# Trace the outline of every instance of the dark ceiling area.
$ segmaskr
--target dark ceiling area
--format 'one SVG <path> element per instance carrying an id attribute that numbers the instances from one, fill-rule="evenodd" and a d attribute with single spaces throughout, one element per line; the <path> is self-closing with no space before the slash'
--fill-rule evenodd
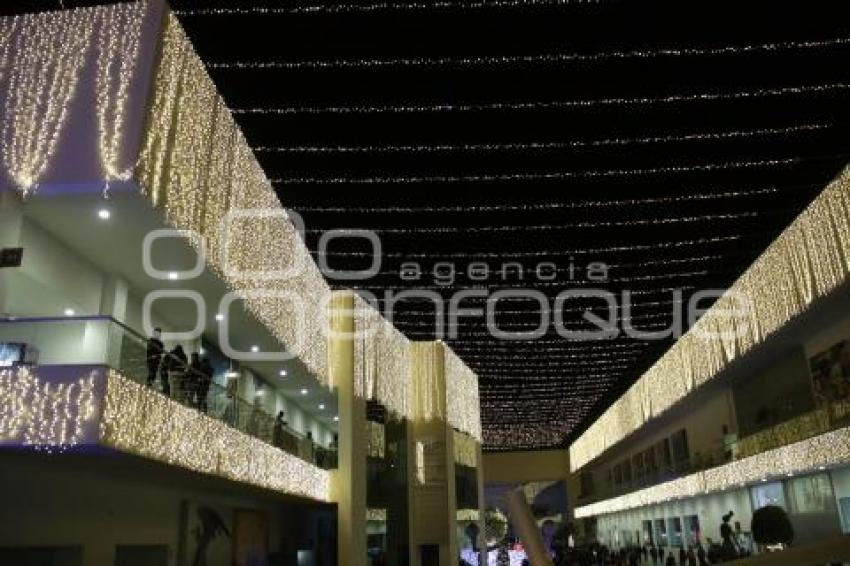
<path id="1" fill-rule="evenodd" d="M 484 316 L 459 316 L 456 335 L 445 340 L 479 376 L 485 450 L 540 449 L 566 445 L 668 349 L 673 339 L 634 339 L 624 333 L 595 340 L 566 339 L 555 331 L 553 308 L 559 305 L 564 327 L 576 331 L 596 328 L 584 318 L 587 308 L 602 316 L 602 300 L 583 293 L 556 304 L 554 297 L 566 289 L 600 289 L 633 295 L 626 321 L 639 330 L 664 330 L 694 291 L 727 288 L 845 164 L 850 154 L 850 29 L 841 3 L 787 3 L 695 2 L 557 1 L 541 0 L 323 3 L 295 0 L 175 0 L 172 4 L 284 204 L 305 217 L 308 247 L 316 254 L 322 232 L 331 229 L 374 229 L 382 243 L 380 274 L 361 281 L 330 280 L 331 286 L 361 288 L 385 299 L 385 291 L 422 290 L 438 294 L 447 309 L 459 290 L 485 290 L 458 303 L 461 308 L 483 307 L 489 298 L 499 328 L 527 332 L 547 320 L 545 336 L 521 341 L 490 336 Z M 430 298 L 399 300 L 393 309 L 393 323 L 413 340 L 435 338 L 435 306 Z M 323 250 L 331 268 L 364 269 L 372 262 L 363 238 L 338 238 Z M 3 11 L 58 7 L 58 2 L 12 2 Z M 540 292 L 534 298 L 493 296 L 499 290 Z M 606 281 L 588 280 L 601 274 L 594 262 L 608 265 Z M 65 8 L 84 3 L 64 0 Z"/>

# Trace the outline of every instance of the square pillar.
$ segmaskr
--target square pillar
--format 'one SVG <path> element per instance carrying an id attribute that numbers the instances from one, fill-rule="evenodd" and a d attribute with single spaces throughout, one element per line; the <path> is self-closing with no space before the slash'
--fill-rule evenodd
<path id="1" fill-rule="evenodd" d="M 332 474 L 331 482 L 332 498 L 337 504 L 337 550 L 338 564 L 342 566 L 366 566 L 367 473 L 366 468 L 367 441 L 365 400 L 356 396 L 355 380 L 354 317 L 354 295 L 349 292 L 333 292 L 330 302 L 329 322 L 330 330 L 328 353 L 329 359 L 329 376 L 338 393 L 339 420 L 338 467 Z"/>

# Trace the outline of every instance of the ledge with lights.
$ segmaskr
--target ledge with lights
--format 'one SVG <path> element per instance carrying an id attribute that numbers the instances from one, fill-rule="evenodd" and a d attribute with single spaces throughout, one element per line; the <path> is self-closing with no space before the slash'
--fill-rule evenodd
<path id="1" fill-rule="evenodd" d="M 99 445 L 191 470 L 283 493 L 324 501 L 330 500 L 330 473 L 290 454 L 243 433 L 221 422 L 169 399 L 107 368 L 86 366 L 54 366 L 34 369 L 19 367 L 0 370 L 0 445 L 22 446 L 45 452 L 61 452 L 81 446 Z"/>
<path id="2" fill-rule="evenodd" d="M 696 389 L 715 378 L 723 369 L 758 345 L 793 319 L 807 311 L 815 302 L 835 291 L 850 278 L 850 169 L 845 169 L 793 222 L 714 304 L 684 336 L 680 339 L 621 397 L 570 446 L 570 465 L 572 472 L 580 469 L 653 419 L 657 418 Z"/>
<path id="3" fill-rule="evenodd" d="M 617 497 L 576 508 L 575 513 L 576 519 L 608 514 L 673 500 L 689 498 L 713 492 L 719 492 L 738 488 L 764 480 L 805 473 L 845 464 L 850 458 L 850 427 L 834 431 L 687 476 Z"/>
<path id="4" fill-rule="evenodd" d="M 1 112 L 4 145 L 3 171 L 25 196 L 54 191 L 69 195 L 68 180 L 73 177 L 76 192 L 83 186 L 98 195 L 124 190 L 139 192 L 170 226 L 199 235 L 186 241 L 195 248 L 203 248 L 207 266 L 235 293 L 243 298 L 248 310 L 284 345 L 301 344 L 299 357 L 325 388 L 334 389 L 328 370 L 328 342 L 325 332 L 330 289 L 307 250 L 290 214 L 282 208 L 276 193 L 178 21 L 162 0 L 144 0 L 132 3 L 57 11 L 0 19 L 0 87 L 8 89 Z M 376 310 L 358 301 L 357 327 L 367 331 L 356 342 L 355 392 L 359 397 L 378 401 L 399 417 L 410 418 L 413 410 L 409 340 Z M 450 401 L 442 416 L 457 429 L 481 440 L 477 376 L 443 344 Z M 25 55 L 32 65 L 9 65 L 12 60 Z M 53 83 L 60 86 L 59 97 L 50 89 Z"/>

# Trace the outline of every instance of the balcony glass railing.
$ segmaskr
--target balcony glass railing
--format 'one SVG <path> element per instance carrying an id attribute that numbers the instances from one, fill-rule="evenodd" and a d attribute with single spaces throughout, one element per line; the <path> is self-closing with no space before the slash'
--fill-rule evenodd
<path id="1" fill-rule="evenodd" d="M 335 468 L 337 463 L 337 451 L 315 444 L 312 439 L 276 420 L 274 416 L 258 402 L 252 403 L 241 397 L 233 387 L 227 389 L 216 383 L 207 375 L 165 352 L 151 382 L 147 353 L 147 340 L 133 330 L 109 317 L 95 316 L 90 317 L 34 318 L 14 318 L 0 319 L 0 366 L 18 363 L 37 365 L 104 365 L 120 371 L 123 375 L 168 396 L 172 399 L 222 421 L 233 427 L 325 469 Z"/>

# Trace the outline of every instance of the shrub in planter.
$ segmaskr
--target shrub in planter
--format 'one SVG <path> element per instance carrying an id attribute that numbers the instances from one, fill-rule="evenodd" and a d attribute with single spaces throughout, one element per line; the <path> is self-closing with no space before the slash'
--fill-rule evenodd
<path id="1" fill-rule="evenodd" d="M 752 518 L 752 531 L 754 540 L 759 543 L 765 545 L 771 545 L 780 544 L 787 545 L 791 543 L 794 537 L 793 528 L 787 514 L 783 508 L 776 506 L 765 506 L 755 511 Z"/>

